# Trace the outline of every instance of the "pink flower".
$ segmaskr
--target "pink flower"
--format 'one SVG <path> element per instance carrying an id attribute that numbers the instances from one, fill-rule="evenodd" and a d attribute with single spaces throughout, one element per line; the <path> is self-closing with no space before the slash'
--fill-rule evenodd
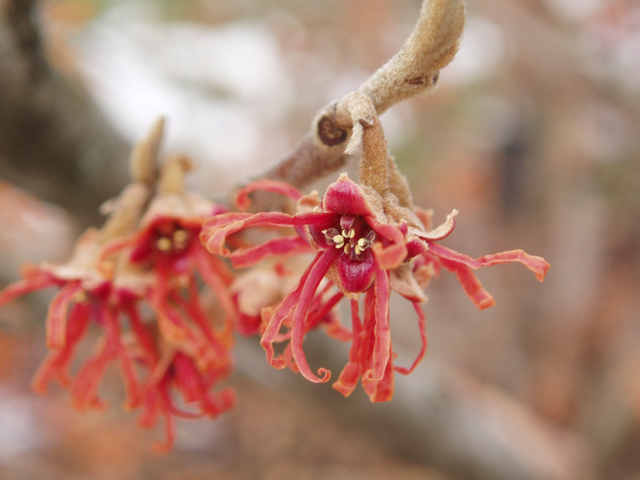
<path id="1" fill-rule="evenodd" d="M 126 388 L 126 409 L 141 409 L 139 424 L 144 427 L 153 427 L 159 418 L 165 419 L 165 441 L 154 446 L 159 452 L 170 449 L 174 440 L 174 417 L 215 417 L 235 405 L 235 393 L 228 389 L 212 392 L 233 370 L 232 356 L 234 306 L 227 289 L 233 277 L 222 261 L 210 255 L 198 241 L 203 219 L 220 211 L 220 207 L 198 196 L 184 192 L 183 173 L 190 165 L 184 158 L 177 158 L 166 162 L 162 170 L 157 195 L 149 202 L 151 190 L 149 183 L 135 182 L 113 203 L 111 216 L 100 230 L 90 229 L 80 237 L 70 261 L 61 265 L 28 266 L 24 268 L 24 279 L 9 286 L 0 295 L 0 306 L 21 295 L 49 287 L 61 288 L 50 305 L 46 321 L 48 354 L 33 380 L 33 389 L 44 393 L 52 380 L 71 388 L 72 405 L 80 411 L 105 408 L 98 391 L 107 368 L 114 362 L 119 363 Z M 85 361 L 74 379 L 69 372 L 76 348 L 94 326 L 100 333 L 93 355 Z M 200 278 L 215 291 L 226 317 L 218 326 L 202 303 L 199 288 Z M 147 303 L 154 315 L 147 319 L 140 313 Z M 186 408 L 178 407 L 178 395 Z"/>
<path id="2" fill-rule="evenodd" d="M 200 243 L 199 237 L 204 219 L 225 209 L 196 194 L 184 191 L 184 173 L 191 168 L 191 164 L 185 157 L 176 157 L 165 162 L 159 183 L 157 195 L 153 198 L 136 232 L 128 236 L 116 239 L 106 245 L 102 252 L 102 259 L 118 258 L 114 281 L 114 293 L 120 302 L 128 302 L 132 297 L 146 300 L 155 314 L 155 322 L 146 325 L 132 307 L 128 311 L 138 353 L 136 360 L 146 365 L 149 371 L 142 393 L 132 407 L 142 406 L 141 425 L 149 427 L 155 424 L 157 417 L 164 417 L 167 441 L 157 449 L 166 450 L 171 448 L 174 436 L 173 416 L 207 416 L 214 418 L 234 405 L 235 397 L 231 390 L 223 390 L 216 394 L 210 393 L 211 389 L 230 374 L 233 369 L 231 350 L 233 346 L 233 324 L 235 309 L 228 288 L 234 277 L 221 260 L 209 254 Z M 199 289 L 200 279 L 214 292 L 226 316 L 218 325 L 203 306 Z M 171 393 L 172 389 L 181 393 L 185 403 L 196 409 L 191 412 L 185 412 L 175 406 Z"/>
<path id="3" fill-rule="evenodd" d="M 55 266 L 46 264 L 39 267 L 28 265 L 23 268 L 24 279 L 8 286 L 0 294 L 0 306 L 24 294 L 50 287 L 60 288 L 49 307 L 46 321 L 47 345 L 50 351 L 35 375 L 32 386 L 38 393 L 45 393 L 51 381 L 57 381 L 63 386 L 72 388 L 72 404 L 80 410 L 105 407 L 98 397 L 98 389 L 106 369 L 114 360 L 119 360 L 121 369 L 127 388 L 128 401 L 133 401 L 139 394 L 141 383 L 134 372 L 131 353 L 122 340 L 121 326 L 118 319 L 120 307 L 111 301 L 113 264 L 99 261 L 100 243 L 100 232 L 90 229 L 80 237 L 71 260 L 65 264 Z M 103 333 L 94 354 L 85 364 L 74 380 L 69 373 L 69 368 L 78 345 L 87 334 L 91 323 L 100 327 Z"/>
<path id="4" fill-rule="evenodd" d="M 222 211 L 222 207 L 192 193 L 159 195 L 153 199 L 137 231 L 126 237 L 117 239 L 107 244 L 102 253 L 102 257 L 107 259 L 116 254 L 122 257 L 115 281 L 117 294 L 124 300 L 133 292 L 135 297 L 146 299 L 155 311 L 160 330 L 165 340 L 190 352 L 198 362 L 204 365 L 210 357 L 214 362 L 220 352 L 213 335 L 213 324 L 198 305 L 198 282 L 201 278 L 214 292 L 226 315 L 222 323 L 224 329 L 231 330 L 236 309 L 227 288 L 234 278 L 227 266 L 219 259 L 209 254 L 200 243 L 199 236 L 204 218 Z"/>
<path id="5" fill-rule="evenodd" d="M 426 300 L 421 290 L 439 266 L 455 272 L 470 298 L 482 309 L 490 306 L 492 301 L 471 270 L 483 266 L 516 261 L 525 264 L 541 280 L 549 266 L 544 260 L 519 251 L 505 252 L 474 259 L 452 251 L 436 243 L 453 232 L 455 211 L 448 218 L 446 223 L 427 233 L 427 216 L 418 210 L 414 212 L 369 188 L 357 185 L 344 175 L 339 180 L 329 186 L 322 201 L 314 194 L 306 196 L 286 185 L 266 180 L 248 186 L 239 193 L 239 205 L 246 206 L 249 192 L 256 190 L 276 191 L 287 195 L 298 202 L 298 213 L 294 215 L 274 212 L 221 214 L 206 223 L 202 239 L 211 252 L 228 256 L 236 267 L 249 266 L 270 256 L 298 254 L 312 249 L 317 253 L 295 287 L 273 310 L 263 309 L 263 319 L 268 322 L 261 341 L 270 364 L 281 369 L 288 363 L 285 355 L 275 356 L 273 343 L 282 340 L 281 327 L 291 321 L 290 346 L 293 360 L 302 375 L 312 382 L 327 382 L 331 373 L 320 367 L 317 377 L 309 367 L 303 349 L 303 340 L 316 318 L 312 311 L 328 311 L 344 296 L 350 299 L 353 331 L 349 360 L 333 387 L 347 396 L 353 391 L 359 378 L 372 401 L 387 401 L 393 396 L 393 371 L 405 374 L 411 373 L 426 351 L 425 316 L 419 303 Z M 412 302 L 417 315 L 423 345 L 413 364 L 408 368 L 395 366 L 390 331 L 389 296 L 393 288 Z M 226 239 L 231 235 L 253 226 L 274 227 L 294 227 L 297 234 L 273 239 L 250 248 L 239 248 L 232 252 L 224 247 Z M 317 292 L 326 277 L 339 291 L 327 301 Z M 364 312 L 360 312 L 358 296 L 365 293 Z"/>

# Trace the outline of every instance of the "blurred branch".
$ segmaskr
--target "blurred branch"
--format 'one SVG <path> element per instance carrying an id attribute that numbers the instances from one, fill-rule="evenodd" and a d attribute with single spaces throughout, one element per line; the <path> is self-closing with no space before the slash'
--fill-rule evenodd
<path id="1" fill-rule="evenodd" d="M 435 468 L 452 477 L 469 480 L 585 480 L 593 478 L 591 455 L 584 440 L 579 435 L 555 426 L 538 416 L 526 405 L 490 386 L 479 382 L 460 371 L 432 361 L 424 361 L 414 373 L 418 378 L 396 377 L 394 400 L 384 403 L 371 403 L 359 387 L 349 398 L 344 398 L 328 386 L 324 387 L 304 381 L 299 375 L 289 375 L 273 369 L 264 362 L 264 352 L 249 340 L 239 341 L 236 354 L 238 371 L 264 386 L 298 396 L 300 404 L 306 404 L 306 396 L 318 401 L 331 410 L 346 431 L 360 431 L 387 451 Z M 331 344 L 331 340 L 318 337 L 316 343 L 307 347 L 311 361 L 338 372 L 344 359 Z"/>
<path id="2" fill-rule="evenodd" d="M 46 200 L 59 204 L 86 222 L 95 216 L 99 205 L 119 191 L 126 171 L 123 165 L 121 175 L 114 168 L 128 151 L 127 145 L 108 123 L 87 95 L 69 83 L 53 70 L 44 56 L 35 0 L 0 0 L 0 175 Z"/>
<path id="3" fill-rule="evenodd" d="M 457 52 L 465 21 L 465 5 L 463 0 L 424 0 L 416 26 L 400 51 L 357 89 L 371 100 L 379 115 L 400 101 L 435 90 L 440 70 L 451 61 Z M 283 181 L 300 189 L 343 167 L 350 157 L 348 149 L 354 127 L 353 120 L 349 107 L 350 95 L 349 94 L 323 108 L 312 122 L 310 132 L 289 152 L 271 167 L 244 180 L 239 186 L 261 178 Z M 253 210 L 283 209 L 284 203 L 272 193 L 254 194 Z"/>
<path id="4" fill-rule="evenodd" d="M 604 79 L 596 78 L 590 74 L 584 57 L 578 53 L 582 50 L 576 46 L 580 40 L 573 34 L 532 11 L 521 3 L 508 0 L 477 0 L 473 6 L 491 17 L 515 39 L 518 47 L 518 54 L 515 58 L 525 74 L 521 76 L 520 80 L 530 83 L 545 95 L 567 101 L 586 95 L 606 99 L 640 122 L 640 101 L 629 102 L 629 92 L 614 88 Z"/>

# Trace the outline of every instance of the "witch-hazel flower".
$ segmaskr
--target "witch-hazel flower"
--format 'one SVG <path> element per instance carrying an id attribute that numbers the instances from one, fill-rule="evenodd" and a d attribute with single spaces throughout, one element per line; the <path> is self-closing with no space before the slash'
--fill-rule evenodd
<path id="1" fill-rule="evenodd" d="M 212 391 L 233 369 L 231 354 L 233 305 L 226 290 L 232 276 L 222 262 L 205 251 L 198 239 L 203 218 L 220 211 L 220 207 L 200 197 L 184 192 L 184 173 L 192 164 L 180 156 L 165 162 L 158 179 L 156 162 L 163 131 L 162 118 L 152 127 L 150 134 L 135 146 L 131 161 L 133 181 L 119 197 L 105 204 L 109 216 L 102 229 L 88 229 L 79 239 L 69 262 L 59 265 L 43 264 L 39 266 L 27 265 L 23 268 L 23 279 L 0 291 L 0 306 L 24 294 L 49 287 L 61 288 L 50 304 L 46 320 L 47 345 L 50 351 L 33 379 L 33 389 L 43 393 L 54 380 L 71 389 L 72 405 L 79 410 L 102 409 L 105 405 L 99 397 L 99 388 L 107 368 L 114 363 L 119 363 L 126 389 L 125 407 L 130 410 L 140 409 L 139 424 L 147 428 L 154 426 L 160 417 L 165 421 L 165 441 L 153 446 L 158 451 L 170 450 L 174 440 L 174 417 L 216 417 L 233 406 L 236 395 L 229 389 Z M 219 328 L 201 303 L 200 286 L 196 271 L 215 289 L 227 313 Z M 90 336 L 90 329 L 97 330 L 98 336 L 93 352 L 74 377 L 69 370 L 78 345 Z"/>
<path id="2" fill-rule="evenodd" d="M 238 193 L 238 206 L 247 206 L 250 192 L 263 190 L 282 193 L 297 202 L 298 213 L 292 215 L 276 212 L 222 214 L 206 222 L 202 238 L 210 252 L 228 256 L 235 267 L 246 267 L 273 255 L 293 255 L 313 249 L 316 254 L 297 285 L 273 310 L 265 309 L 262 317 L 268 322 L 261 341 L 270 364 L 281 369 L 287 364 L 283 355 L 276 356 L 273 344 L 282 339 L 281 328 L 286 319 L 292 317 L 290 339 L 292 356 L 301 374 L 312 382 L 327 382 L 331 376 L 328 370 L 320 368 L 317 376 L 309 367 L 303 348 L 303 340 L 311 320 L 310 309 L 325 278 L 338 288 L 338 296 L 350 299 L 353 332 L 349 360 L 333 387 L 345 395 L 350 395 L 360 378 L 364 388 L 373 402 L 391 400 L 394 387 L 393 372 L 411 373 L 426 351 L 425 317 L 420 303 L 427 300 L 422 290 L 441 266 L 456 273 L 465 291 L 479 308 L 485 308 L 492 305 L 492 299 L 471 271 L 480 267 L 514 261 L 522 263 L 542 280 L 549 266 L 542 258 L 531 256 L 519 250 L 472 259 L 438 244 L 454 230 L 457 211 L 451 213 L 444 224 L 430 231 L 430 215 L 414 207 L 406 179 L 401 175 L 387 149 L 386 141 L 374 106 L 366 95 L 355 91 L 345 100 L 354 125 L 347 152 L 361 147 L 362 153 L 359 170 L 360 184 L 353 182 L 344 174 L 328 187 L 322 200 L 315 193 L 305 196 L 291 186 L 270 180 L 263 180 L 248 185 Z M 410 367 L 395 367 L 390 330 L 389 297 L 393 289 L 412 302 L 418 318 L 423 347 Z M 256 246 L 229 251 L 224 244 L 229 236 L 254 226 L 273 227 L 294 227 L 296 234 L 273 239 Z M 358 299 L 363 293 L 365 298 L 362 313 Z"/>
<path id="3" fill-rule="evenodd" d="M 185 156 L 174 156 L 164 161 L 155 192 L 137 230 L 130 235 L 113 240 L 102 250 L 102 259 L 117 258 L 114 292 L 122 302 L 133 292 L 136 297 L 149 303 L 154 316 L 146 322 L 135 308 L 128 312 L 136 348 L 136 361 L 146 366 L 149 372 L 136 405 L 143 409 L 139 421 L 143 427 L 152 427 L 161 416 L 165 420 L 166 440 L 159 450 L 170 450 L 174 436 L 174 416 L 190 418 L 205 416 L 215 418 L 235 405 L 235 393 L 228 388 L 213 393 L 212 388 L 232 372 L 233 321 L 236 312 L 227 288 L 234 277 L 221 260 L 209 254 L 200 243 L 199 236 L 204 219 L 225 210 L 221 206 L 185 189 L 185 173 L 193 168 L 193 163 Z M 223 321 L 215 322 L 201 301 L 200 280 L 212 290 L 225 313 Z M 178 408 L 172 393 L 179 392 L 190 411 Z"/>
<path id="4" fill-rule="evenodd" d="M 46 392 L 49 384 L 54 381 L 72 389 L 72 405 L 79 410 L 100 409 L 105 406 L 98 396 L 98 389 L 107 367 L 118 359 L 127 389 L 127 403 L 134 403 L 140 392 L 141 382 L 134 370 L 131 352 L 123 340 L 122 325 L 119 318 L 122 305 L 112 301 L 114 261 L 103 261 L 100 254 L 104 244 L 114 238 L 130 233 L 137 223 L 150 195 L 150 186 L 141 181 L 137 181 L 127 187 L 113 203 L 112 214 L 100 230 L 90 228 L 80 237 L 68 262 L 58 265 L 44 263 L 39 266 L 28 264 L 22 267 L 23 279 L 8 286 L 0 294 L 0 306 L 24 294 L 54 286 L 60 289 L 51 302 L 45 322 L 47 346 L 50 351 L 35 375 L 32 384 L 33 389 L 40 393 Z M 78 345 L 88 334 L 89 328 L 92 324 L 99 327 L 102 334 L 94 350 L 94 354 L 87 360 L 74 379 L 68 371 Z"/>

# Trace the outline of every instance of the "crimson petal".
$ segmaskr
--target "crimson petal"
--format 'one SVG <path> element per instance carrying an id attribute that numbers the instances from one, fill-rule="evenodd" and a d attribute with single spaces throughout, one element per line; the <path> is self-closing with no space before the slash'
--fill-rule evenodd
<path id="1" fill-rule="evenodd" d="M 340 255 L 337 259 L 336 266 L 341 288 L 348 292 L 356 293 L 365 291 L 371 284 L 375 276 L 375 260 L 371 249 L 366 249 L 362 254 L 362 259 L 352 260 L 349 255 Z"/>
<path id="2" fill-rule="evenodd" d="M 236 250 L 229 255 L 232 265 L 236 268 L 244 268 L 255 264 L 267 257 L 289 254 L 297 254 L 310 253 L 314 251 L 309 245 L 307 241 L 298 235 L 289 236 L 272 239 L 254 247 Z"/>
<path id="3" fill-rule="evenodd" d="M 296 289 L 289 293 L 279 304 L 275 311 L 271 312 L 270 318 L 265 318 L 269 309 L 263 309 L 263 319 L 267 322 L 267 326 L 264 332 L 260 342 L 266 353 L 267 361 L 275 368 L 280 369 L 285 368 L 286 363 L 282 357 L 274 358 L 274 353 L 273 343 L 277 340 L 281 326 L 286 318 L 295 307 L 299 301 L 302 289 L 312 269 L 319 259 L 322 253 L 318 253 L 305 272 L 304 272 Z"/>
<path id="4" fill-rule="evenodd" d="M 428 343 L 426 332 L 426 320 L 424 312 L 419 302 L 413 302 L 414 309 L 418 315 L 420 333 L 422 345 L 417 357 L 409 368 L 403 367 L 394 367 L 395 371 L 403 375 L 407 375 L 413 372 L 418 364 L 419 364 L 425 355 Z"/>
<path id="5" fill-rule="evenodd" d="M 367 381 L 376 382 L 383 379 L 391 354 L 391 339 L 389 317 L 389 302 L 390 288 L 389 275 L 387 271 L 378 268 L 376 269 L 375 294 L 375 305 L 374 309 L 375 321 L 375 342 L 372 355 L 372 368 L 365 373 L 364 377 Z"/>
<path id="6" fill-rule="evenodd" d="M 481 256 L 480 258 L 474 259 L 466 255 L 456 252 L 438 244 L 430 243 L 428 248 L 433 254 L 456 263 L 462 263 L 474 269 L 486 266 L 490 266 L 503 263 L 518 262 L 523 264 L 530 270 L 535 273 L 536 278 L 540 281 L 543 280 L 550 266 L 548 262 L 540 257 L 530 255 L 521 250 L 515 250 Z"/>
<path id="7" fill-rule="evenodd" d="M 342 252 L 335 249 L 329 249 L 320 254 L 312 268 L 309 271 L 308 277 L 304 283 L 300 282 L 303 286 L 297 306 L 294 315 L 294 319 L 292 327 L 291 341 L 292 353 L 301 374 L 310 381 L 316 383 L 323 383 L 329 380 L 331 373 L 323 367 L 319 369 L 318 374 L 323 376 L 320 378 L 313 374 L 307 362 L 302 346 L 305 332 L 304 325 L 309 306 L 318 287 L 331 265 Z"/>
<path id="8" fill-rule="evenodd" d="M 250 183 L 238 190 L 235 196 L 235 204 L 242 210 L 246 210 L 251 205 L 252 201 L 249 197 L 249 194 L 256 191 L 265 191 L 279 193 L 288 197 L 296 201 L 303 197 L 302 193 L 294 187 L 286 183 L 268 179 L 262 179 Z"/>
<path id="9" fill-rule="evenodd" d="M 323 209 L 329 212 L 341 213 L 341 215 L 362 216 L 374 216 L 375 214 L 371 208 L 363 191 L 358 185 L 343 175 L 339 180 L 329 185 L 323 198 Z"/>
<path id="10" fill-rule="evenodd" d="M 224 219 L 219 219 L 228 215 L 234 220 L 220 228 L 216 224 L 207 222 L 205 226 L 208 229 L 202 232 L 201 239 L 209 251 L 224 256 L 229 256 L 230 252 L 224 245 L 227 237 L 244 229 L 253 226 L 289 226 L 289 227 L 306 225 L 324 221 L 329 217 L 333 217 L 334 213 L 318 212 L 313 212 L 305 214 L 298 214 L 294 216 L 278 212 L 263 212 L 255 214 L 225 214 L 215 217 L 212 221 L 218 221 L 224 224 Z M 212 226 L 217 228 L 208 228 Z"/>

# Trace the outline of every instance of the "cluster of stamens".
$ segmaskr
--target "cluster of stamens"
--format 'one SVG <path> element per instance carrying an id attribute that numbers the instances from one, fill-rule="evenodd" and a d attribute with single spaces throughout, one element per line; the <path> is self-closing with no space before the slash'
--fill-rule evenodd
<path id="1" fill-rule="evenodd" d="M 345 254 L 353 252 L 357 258 L 368 248 L 372 245 L 375 238 L 375 233 L 371 231 L 364 237 L 355 240 L 356 232 L 354 228 L 349 229 L 349 232 L 343 229 L 340 233 L 336 228 L 330 228 L 322 231 L 329 245 L 333 245 L 338 249 L 343 249 Z"/>
<path id="2" fill-rule="evenodd" d="M 171 235 L 164 235 L 157 239 L 156 246 L 160 251 L 164 253 L 168 253 L 172 251 L 183 251 L 188 246 L 188 242 L 190 235 L 188 231 L 181 229 L 179 229 L 174 231 Z"/>
<path id="3" fill-rule="evenodd" d="M 74 301 L 77 303 L 82 303 L 87 301 L 88 299 L 88 297 L 85 291 L 78 291 L 74 296 Z"/>

